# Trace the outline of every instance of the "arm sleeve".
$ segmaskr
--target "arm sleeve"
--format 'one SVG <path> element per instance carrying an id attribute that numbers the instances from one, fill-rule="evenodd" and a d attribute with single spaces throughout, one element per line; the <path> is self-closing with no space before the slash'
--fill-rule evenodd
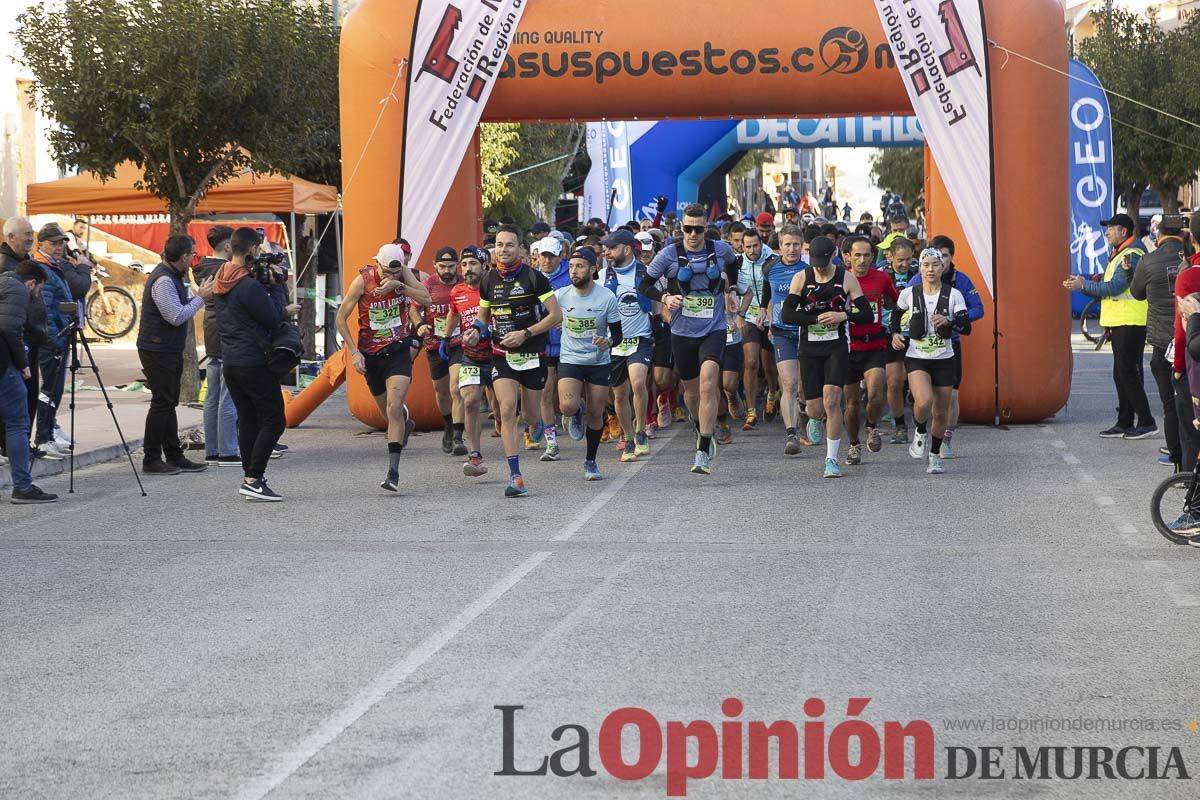
<path id="1" fill-rule="evenodd" d="M 853 311 L 848 313 L 848 321 L 854 324 L 869 324 L 873 322 L 875 318 L 869 302 L 865 296 L 861 295 L 853 301 Z"/>
<path id="2" fill-rule="evenodd" d="M 725 266 L 725 273 L 731 287 L 736 287 L 738 282 L 739 267 L 741 260 L 731 249 L 726 259 Z"/>
<path id="3" fill-rule="evenodd" d="M 193 318 L 203 306 L 203 299 L 198 296 L 191 298 L 186 305 L 180 302 L 176 291 L 172 283 L 162 279 L 157 279 L 154 283 L 151 290 L 152 296 L 159 311 L 166 322 L 173 326 L 181 326 Z"/>
<path id="4" fill-rule="evenodd" d="M 762 291 L 760 299 L 760 308 L 766 308 L 771 301 L 772 297 L 771 290 L 771 285 L 765 274 L 762 278 Z"/>
<path id="5" fill-rule="evenodd" d="M 624 338 L 621 323 L 619 320 L 608 322 L 608 338 L 610 343 L 617 344 L 623 341 Z"/>
<path id="6" fill-rule="evenodd" d="M 902 292 L 898 297 L 896 305 L 891 315 L 889 329 L 891 334 L 896 335 L 903 335 L 902 322 L 903 312 L 910 309 L 911 299 L 908 304 L 905 303 L 905 296 Z M 909 297 L 911 298 L 911 291 Z"/>
<path id="7" fill-rule="evenodd" d="M 652 275 L 648 268 L 646 273 L 643 277 L 638 286 L 638 292 L 653 301 L 658 302 L 662 300 L 663 292 L 657 287 L 657 276 Z"/>
<path id="8" fill-rule="evenodd" d="M 805 326 L 816 324 L 817 320 L 817 315 L 806 313 L 800 310 L 799 305 L 801 301 L 801 297 L 797 295 L 789 293 L 782 306 L 781 313 L 781 319 L 785 324 L 799 326 Z"/>
<path id="9" fill-rule="evenodd" d="M 964 300 L 969 321 L 974 322 L 982 319 L 985 313 L 982 301 L 972 281 L 965 274 L 956 271 L 956 283 L 961 282 L 961 286 L 956 286 L 960 291 Z"/>
<path id="10" fill-rule="evenodd" d="M 958 298 L 953 298 L 952 301 L 950 322 L 947 333 L 954 332 L 963 335 L 969 335 L 971 331 L 972 321 L 970 308 L 970 304 L 965 299 L 960 303 Z"/>

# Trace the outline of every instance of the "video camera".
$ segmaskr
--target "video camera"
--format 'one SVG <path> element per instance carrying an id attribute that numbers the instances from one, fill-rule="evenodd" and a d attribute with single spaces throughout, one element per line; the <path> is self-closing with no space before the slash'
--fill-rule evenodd
<path id="1" fill-rule="evenodd" d="M 266 286 L 284 282 L 286 277 L 282 270 L 277 271 L 272 268 L 281 265 L 285 262 L 286 254 L 282 253 L 268 253 L 248 258 L 246 263 L 255 279 Z"/>

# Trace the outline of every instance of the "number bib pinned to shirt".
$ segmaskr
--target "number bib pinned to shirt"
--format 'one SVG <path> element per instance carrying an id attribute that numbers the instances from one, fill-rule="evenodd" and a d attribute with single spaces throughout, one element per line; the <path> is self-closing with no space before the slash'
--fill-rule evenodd
<path id="1" fill-rule="evenodd" d="M 459 387 L 472 386 L 477 386 L 481 384 L 481 368 L 479 365 L 467 364 L 462 364 L 459 368 L 459 378 L 458 383 Z"/>
<path id="2" fill-rule="evenodd" d="M 640 338 L 626 338 L 617 346 L 612 349 L 612 355 L 620 357 L 627 357 L 633 355 L 636 351 L 640 343 Z"/>
<path id="3" fill-rule="evenodd" d="M 368 321 L 371 331 L 391 330 L 401 327 L 404 305 L 401 301 L 396 304 L 384 307 L 373 306 L 368 308 Z"/>
<path id="4" fill-rule="evenodd" d="M 931 333 L 922 339 L 913 341 L 916 351 L 928 358 L 935 358 L 943 356 L 947 350 L 947 341 L 941 337 Z"/>
<path id="5" fill-rule="evenodd" d="M 712 319 L 715 314 L 716 297 L 709 295 L 684 295 L 681 311 L 683 316 L 701 319 Z"/>
<path id="6" fill-rule="evenodd" d="M 807 340 L 810 342 L 824 342 L 837 340 L 839 337 L 839 332 L 840 324 L 816 324 L 807 326 Z"/>
<path id="7" fill-rule="evenodd" d="M 573 317 L 564 315 L 563 320 L 563 330 L 570 336 L 574 338 L 583 338 L 590 339 L 596 334 L 597 328 L 597 320 L 593 317 Z"/>
<path id="8" fill-rule="evenodd" d="M 763 308 L 756 304 L 751 304 L 747 309 L 745 316 L 746 321 L 750 324 L 758 326 L 762 321 Z"/>
<path id="9" fill-rule="evenodd" d="M 540 358 L 538 353 L 520 353 L 508 352 L 506 355 L 506 361 L 510 368 L 516 371 L 526 371 L 538 368 L 540 365 Z"/>

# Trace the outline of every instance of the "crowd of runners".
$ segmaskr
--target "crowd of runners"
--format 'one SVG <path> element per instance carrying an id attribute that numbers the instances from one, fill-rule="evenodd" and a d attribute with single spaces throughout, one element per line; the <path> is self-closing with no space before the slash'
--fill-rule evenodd
<path id="1" fill-rule="evenodd" d="M 601 480 L 600 446 L 608 442 L 626 463 L 649 455 L 657 432 L 674 425 L 690 425 L 695 451 L 691 472 L 709 476 L 738 424 L 746 432 L 777 424 L 781 454 L 791 458 L 823 445 L 822 476 L 835 479 L 883 448 L 885 434 L 932 474 L 941 474 L 952 452 L 962 368 L 961 340 L 984 312 L 971 281 L 954 267 L 955 242 L 943 235 L 922 241 L 906 216 L 891 216 L 884 231 L 865 214 L 857 227 L 789 211 L 778 221 L 773 214 L 711 220 L 704 206 L 690 205 L 669 226 L 659 217 L 611 229 L 596 219 L 571 234 L 539 221 L 528 234 L 512 223 L 490 225 L 486 246 L 440 247 L 424 280 L 403 239 L 382 246 L 373 263 L 362 268 L 343 300 L 337 320 L 355 369 L 362 373 L 388 422 L 389 468 L 381 488 L 398 491 L 400 457 L 412 426 L 405 403 L 414 361 L 424 351 L 444 424 L 442 451 L 461 458 L 464 476 L 486 475 L 484 437 L 499 437 L 509 472 L 506 497 L 528 492 L 520 461 L 523 452 L 553 463 L 564 456 L 560 434 L 584 443 L 583 478 Z"/>

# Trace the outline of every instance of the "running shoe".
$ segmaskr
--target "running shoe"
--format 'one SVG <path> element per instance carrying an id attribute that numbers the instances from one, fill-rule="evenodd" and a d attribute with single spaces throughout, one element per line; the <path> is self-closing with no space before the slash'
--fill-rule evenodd
<path id="1" fill-rule="evenodd" d="M 458 457 L 468 455 L 468 450 L 467 446 L 461 438 L 459 439 L 455 439 L 453 444 L 452 455 Z"/>
<path id="2" fill-rule="evenodd" d="M 443 453 L 448 454 L 452 454 L 454 447 L 453 432 L 453 428 L 446 428 L 443 432 L 442 440 L 441 444 Z"/>
<path id="3" fill-rule="evenodd" d="M 811 417 L 808 422 L 806 430 L 807 438 L 813 445 L 820 444 L 823 439 L 824 430 L 822 421 Z"/>
<path id="4" fill-rule="evenodd" d="M 790 456 L 800 455 L 801 451 L 801 445 L 798 437 L 794 435 L 789 435 L 785 443 L 784 454 Z"/>
<path id="5" fill-rule="evenodd" d="M 670 405 L 665 395 L 660 394 L 657 401 L 658 405 L 658 410 L 656 422 L 658 429 L 666 429 L 672 424 L 672 417 Z"/>
<path id="6" fill-rule="evenodd" d="M 751 408 L 746 411 L 746 417 L 742 427 L 742 431 L 750 431 L 755 429 L 757 424 L 757 409 Z"/>
<path id="7" fill-rule="evenodd" d="M 381 482 L 380 487 L 385 490 L 392 492 L 398 492 L 398 472 L 392 471 L 389 470 L 383 482 Z"/>
<path id="8" fill-rule="evenodd" d="M 1191 546 L 1200 548 L 1200 534 L 1187 540 L 1187 544 Z"/>
<path id="9" fill-rule="evenodd" d="M 539 444 L 544 440 L 545 428 L 544 422 L 539 418 L 530 430 L 530 437 L 533 441 Z"/>
<path id="10" fill-rule="evenodd" d="M 882 438 L 877 427 L 868 430 L 866 447 L 870 452 L 877 453 L 881 451 L 882 447 Z"/>
<path id="11" fill-rule="evenodd" d="M 1158 463 L 1163 466 L 1173 467 L 1174 463 L 1169 455 L 1161 455 L 1158 460 Z M 943 445 L 943 451 L 946 449 Z"/>
<path id="12" fill-rule="evenodd" d="M 655 422 L 650 422 L 646 424 L 645 433 L 645 437 L 650 440 L 653 440 L 657 438 L 656 431 L 657 426 Z"/>
<path id="13" fill-rule="evenodd" d="M 574 415 L 567 417 L 563 416 L 563 424 L 568 434 L 572 440 L 577 441 L 583 440 L 585 436 L 584 417 L 584 410 L 581 405 Z"/>
<path id="14" fill-rule="evenodd" d="M 828 478 L 838 478 L 843 477 L 836 458 L 830 457 L 825 458 L 823 477 Z"/>
<path id="15" fill-rule="evenodd" d="M 956 458 L 953 454 L 951 441 L 952 437 L 952 431 L 947 431 L 941 445 L 940 452 L 939 454 L 943 460 Z"/>
<path id="16" fill-rule="evenodd" d="M 602 480 L 602 476 L 598 469 L 597 463 L 592 460 L 585 460 L 584 465 L 584 481 L 597 481 Z"/>
<path id="17" fill-rule="evenodd" d="M 608 440 L 620 440 L 623 435 L 619 420 L 615 414 L 610 414 L 607 419 L 606 430 Z"/>
<path id="18" fill-rule="evenodd" d="M 909 447 L 908 451 L 910 456 L 914 459 L 920 460 L 925 458 L 928 439 L 928 434 L 916 433 Z"/>
<path id="19" fill-rule="evenodd" d="M 508 485 L 505 490 L 505 498 L 513 498 L 525 495 L 528 491 L 522 476 L 512 476 Z"/>
<path id="20" fill-rule="evenodd" d="M 637 459 L 634 440 L 626 440 L 623 444 L 620 460 L 623 463 L 635 462 Z"/>
<path id="21" fill-rule="evenodd" d="M 928 465 L 926 470 L 927 474 L 942 474 L 945 472 L 941 456 L 931 453 L 928 457 Z"/>
<path id="22" fill-rule="evenodd" d="M 404 405 L 405 421 L 406 419 L 402 446 L 407 447 L 411 435 L 415 430 L 416 424 L 409 412 L 408 407 Z M 283 449 L 280 454 L 287 451 L 287 446 L 282 446 Z"/>
<path id="23" fill-rule="evenodd" d="M 748 414 L 747 409 L 745 404 L 739 396 L 735 395 L 729 408 L 730 414 L 734 419 L 739 420 L 743 419 Z"/>
<path id="24" fill-rule="evenodd" d="M 1191 534 L 1200 533 L 1200 515 L 1185 511 L 1180 517 L 1167 525 L 1172 532 L 1180 534 Z"/>
<path id="25" fill-rule="evenodd" d="M 906 427 L 899 427 L 893 433 L 889 440 L 891 444 L 905 444 L 909 442 L 908 431 Z"/>
<path id="26" fill-rule="evenodd" d="M 780 394 L 777 390 L 776 392 L 768 392 L 765 403 L 764 410 L 764 419 L 768 422 L 774 421 L 778 411 L 778 406 Z"/>
<path id="27" fill-rule="evenodd" d="M 488 472 L 488 467 L 484 464 L 482 456 L 479 452 L 471 453 L 468 460 L 463 465 L 463 474 L 468 477 L 480 477 Z"/>
<path id="28" fill-rule="evenodd" d="M 1148 425 L 1136 426 L 1124 434 L 1123 438 L 1127 440 L 1137 440 L 1149 438 L 1155 436 L 1158 432 L 1158 427 L 1154 424 Z"/>
<path id="29" fill-rule="evenodd" d="M 540 457 L 540 461 L 545 462 L 554 462 L 559 460 L 560 454 L 560 448 L 558 444 L 548 442 L 544 451 Z"/>
<path id="30" fill-rule="evenodd" d="M 635 433 L 635 447 L 634 451 L 636 456 L 644 456 L 650 454 L 649 437 L 649 430 Z"/>
<path id="31" fill-rule="evenodd" d="M 846 461 L 847 465 L 859 465 L 862 463 L 861 454 L 861 444 L 853 443 L 848 446 L 848 449 Z"/>
<path id="32" fill-rule="evenodd" d="M 716 429 L 714 438 L 721 446 L 732 444 L 733 441 L 732 432 L 728 425 L 719 424 Z"/>
<path id="33" fill-rule="evenodd" d="M 525 450 L 537 450 L 541 448 L 540 444 L 534 440 L 529 429 L 527 427 L 523 434 L 524 442 L 524 446 Z"/>
<path id="34" fill-rule="evenodd" d="M 687 420 L 688 415 L 682 406 L 677 406 L 673 412 L 673 420 L 676 422 L 683 422 Z"/>
<path id="35" fill-rule="evenodd" d="M 712 475 L 712 460 L 706 452 L 700 451 L 696 451 L 695 456 L 694 463 L 690 471 L 695 474 Z"/>
<path id="36" fill-rule="evenodd" d="M 1133 429 L 1122 427 L 1118 425 L 1114 425 L 1108 429 L 1100 432 L 1099 436 L 1103 438 L 1123 438 Z"/>
<path id="37" fill-rule="evenodd" d="M 1164 446 L 1159 448 L 1159 453 L 1162 455 L 1170 455 L 1170 449 Z"/>

